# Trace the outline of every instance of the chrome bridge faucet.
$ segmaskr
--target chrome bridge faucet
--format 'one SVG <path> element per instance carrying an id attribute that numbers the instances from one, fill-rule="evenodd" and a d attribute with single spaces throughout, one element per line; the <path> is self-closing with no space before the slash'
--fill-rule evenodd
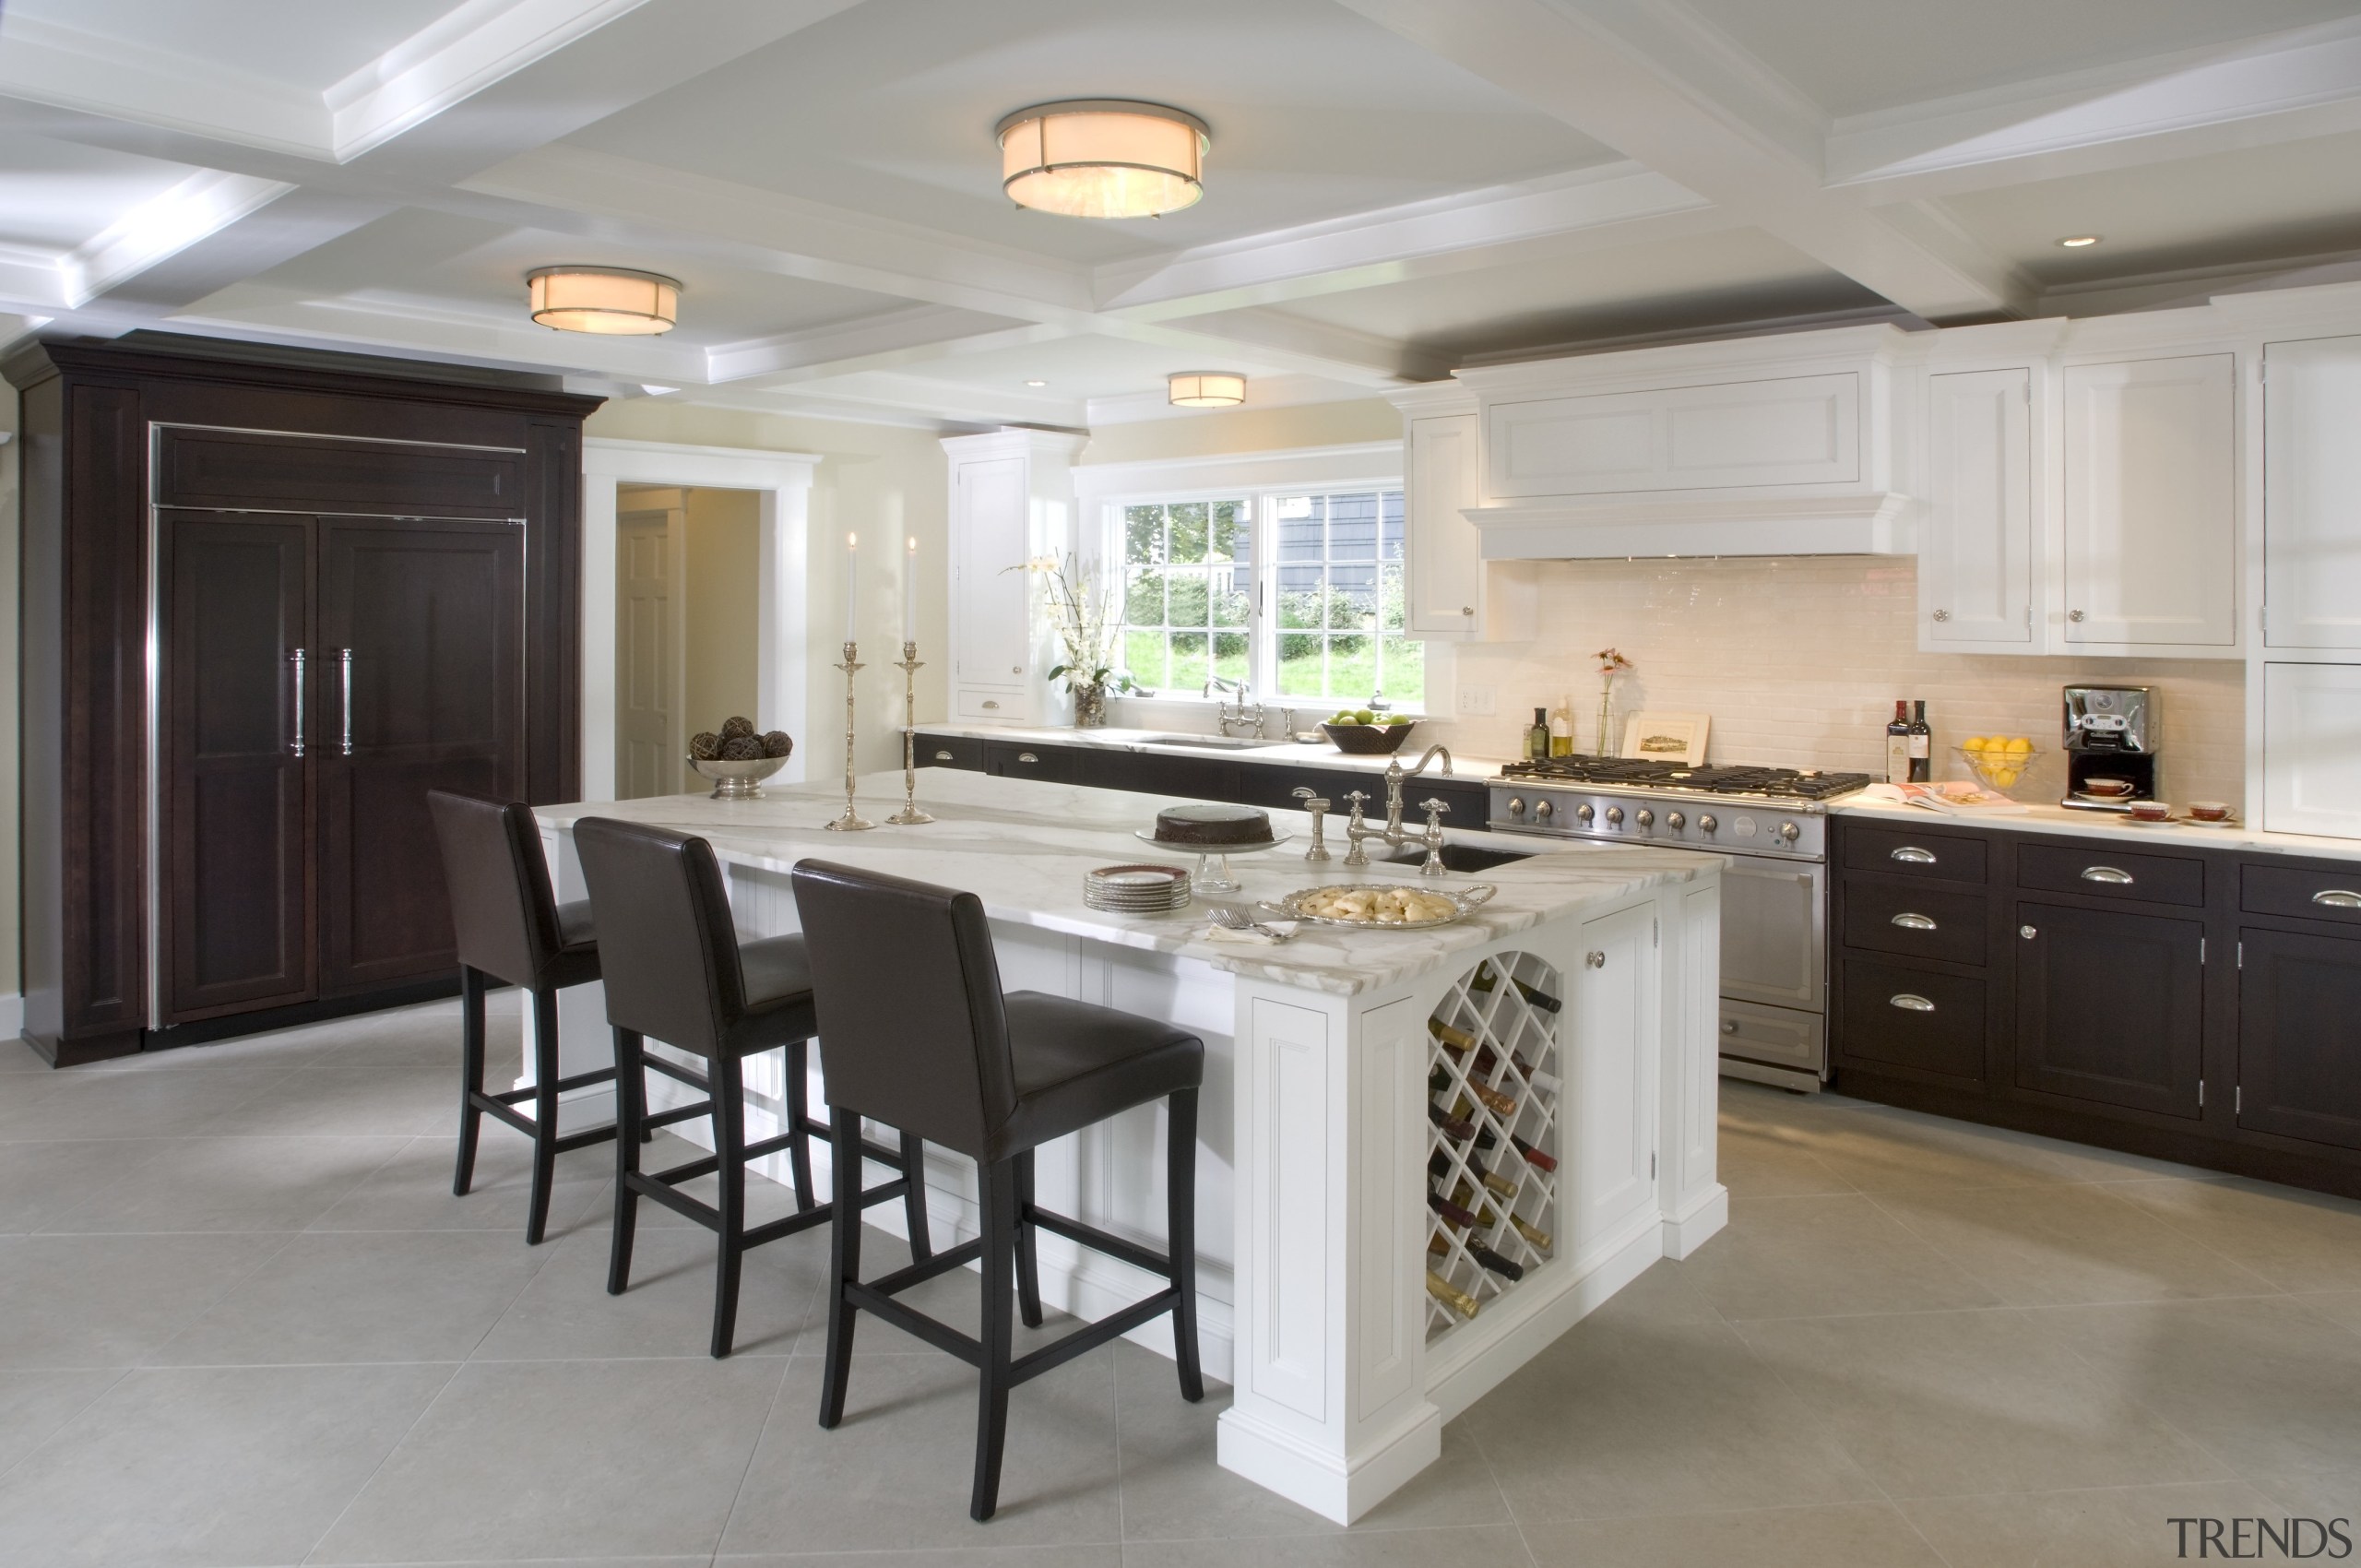
<path id="1" fill-rule="evenodd" d="M 1406 770 L 1397 758 L 1390 762 L 1384 775 L 1386 790 L 1386 817 L 1383 828 L 1371 828 L 1365 821 L 1363 806 L 1370 797 L 1358 790 L 1346 795 L 1352 807 L 1345 831 L 1349 848 L 1343 863 L 1347 867 L 1363 868 L 1370 864 L 1364 844 L 1368 838 L 1379 838 L 1392 849 L 1415 840 L 1429 849 L 1420 874 L 1433 876 L 1446 873 L 1441 853 L 1445 839 L 1440 818 L 1449 811 L 1448 803 L 1432 797 L 1419 804 L 1428 816 L 1424 833 L 1413 835 L 1404 826 L 1404 781 L 1421 773 L 1440 755 L 1442 761 L 1441 777 L 1452 776 L 1452 758 L 1447 747 L 1438 744 L 1429 748 L 1417 764 Z"/>
<path id="2" fill-rule="evenodd" d="M 1236 701 L 1234 712 L 1227 703 L 1216 706 L 1217 732 L 1226 737 L 1231 736 L 1234 724 L 1243 735 L 1261 738 L 1265 719 L 1265 707 L 1258 701 L 1250 711 L 1247 702 L 1252 694 L 1250 682 L 1242 680 L 1234 682 L 1214 674 L 1205 683 L 1201 695 L 1210 697 L 1218 690 L 1234 693 Z"/>

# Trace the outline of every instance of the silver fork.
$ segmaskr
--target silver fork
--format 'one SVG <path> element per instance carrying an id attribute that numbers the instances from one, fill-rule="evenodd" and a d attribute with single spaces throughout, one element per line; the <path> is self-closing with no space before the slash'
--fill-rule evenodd
<path id="1" fill-rule="evenodd" d="M 1210 912 L 1211 923 L 1225 929 L 1238 931 L 1252 931 L 1276 942 L 1287 941 L 1291 934 L 1256 921 L 1242 910 L 1228 906 L 1214 906 Z"/>

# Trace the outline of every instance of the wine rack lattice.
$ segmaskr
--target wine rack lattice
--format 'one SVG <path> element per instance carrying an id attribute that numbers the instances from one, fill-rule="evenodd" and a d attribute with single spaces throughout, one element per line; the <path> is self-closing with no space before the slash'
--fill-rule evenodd
<path id="1" fill-rule="evenodd" d="M 1560 1075 L 1560 1004 L 1566 988 L 1557 969 L 1530 953 L 1508 952 L 1487 957 L 1454 981 L 1429 1019 L 1429 1339 L 1449 1332 L 1548 1262 L 1555 1245 Z"/>

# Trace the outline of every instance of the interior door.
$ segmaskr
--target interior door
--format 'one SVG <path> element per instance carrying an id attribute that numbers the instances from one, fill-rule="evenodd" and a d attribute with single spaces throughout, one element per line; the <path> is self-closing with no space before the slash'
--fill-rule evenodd
<path id="1" fill-rule="evenodd" d="M 617 651 L 618 799 L 636 799 L 677 792 L 682 787 L 685 747 L 681 711 L 682 653 L 679 590 L 673 568 L 686 516 L 676 509 L 627 513 L 618 518 L 618 601 Z"/>
<path id="2" fill-rule="evenodd" d="M 319 668 L 310 629 L 311 526 L 308 519 L 259 520 L 247 516 L 167 512 L 159 531 L 164 696 L 160 843 L 169 865 L 162 909 L 163 1015 L 167 1023 L 305 1000 L 314 993 L 308 783 L 316 724 Z"/>
<path id="3" fill-rule="evenodd" d="M 425 801 L 428 789 L 440 787 L 511 801 L 524 790 L 523 653 L 524 537 L 514 524 L 338 519 L 319 526 L 318 611 L 320 732 L 317 744 L 319 903 L 322 992 L 334 992 L 446 971 L 457 962 L 446 895 Z"/>

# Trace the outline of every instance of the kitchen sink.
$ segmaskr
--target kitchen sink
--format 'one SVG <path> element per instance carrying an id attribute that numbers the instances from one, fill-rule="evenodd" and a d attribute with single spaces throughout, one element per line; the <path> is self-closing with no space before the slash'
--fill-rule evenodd
<path id="1" fill-rule="evenodd" d="M 1456 843 L 1446 843 L 1440 852 L 1446 870 L 1464 873 L 1480 872 L 1531 858 L 1532 852 L 1498 850 Z M 1423 845 L 1406 844 L 1385 854 L 1382 858 L 1384 863 L 1415 865 L 1423 863 L 1428 850 Z"/>
<path id="2" fill-rule="evenodd" d="M 1149 734 L 1142 738 L 1142 743 L 1157 745 L 1224 750 L 1240 750 L 1264 748 L 1290 743 L 1285 741 L 1195 734 Z"/>

